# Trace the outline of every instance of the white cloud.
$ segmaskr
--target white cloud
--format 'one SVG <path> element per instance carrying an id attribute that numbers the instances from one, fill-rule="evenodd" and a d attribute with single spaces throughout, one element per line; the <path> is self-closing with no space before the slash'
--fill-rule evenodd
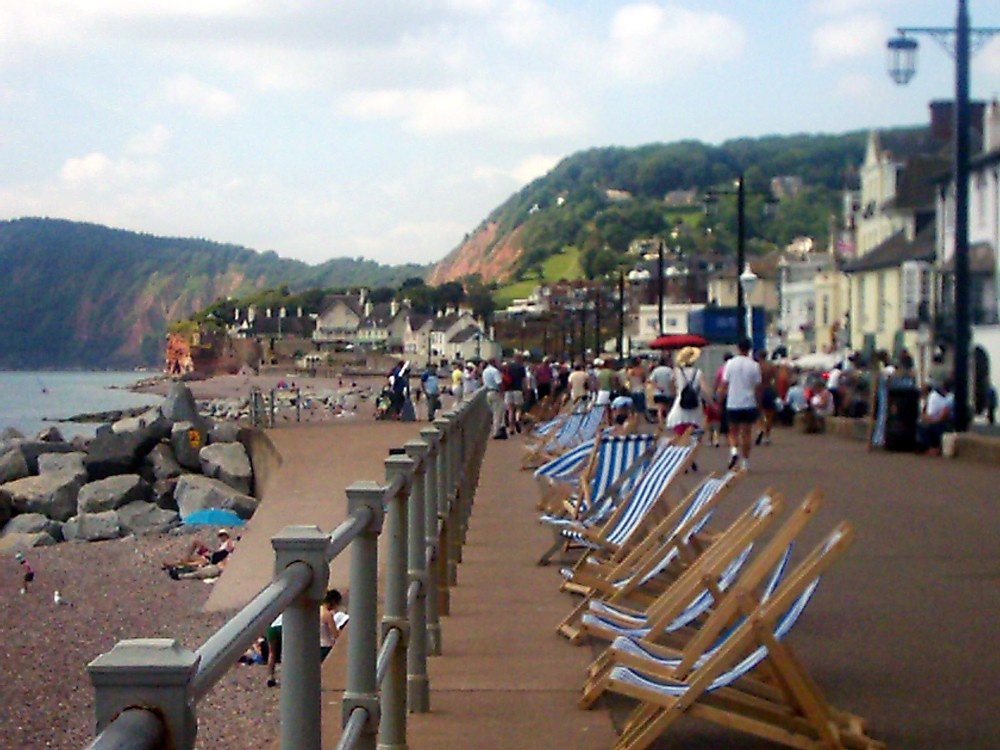
<path id="1" fill-rule="evenodd" d="M 882 50 L 890 34 L 884 23 L 877 15 L 862 14 L 825 23 L 814 29 L 811 35 L 811 41 L 816 56 L 821 63 L 829 63 L 868 56 L 875 50 Z"/>
<path id="2" fill-rule="evenodd" d="M 167 103 L 183 107 L 208 117 L 217 118 L 226 117 L 236 112 L 240 106 L 237 100 L 233 95 L 218 88 L 208 85 L 189 75 L 181 74 L 166 81 L 163 87 L 163 95 Z"/>
<path id="3" fill-rule="evenodd" d="M 878 85 L 873 75 L 859 73 L 857 74 L 845 74 L 837 80 L 835 90 L 838 95 L 850 99 L 859 106 L 863 106 L 867 102 L 871 101 L 871 97 L 875 96 L 879 89 L 879 84 L 884 88 L 884 83 L 881 78 Z"/>
<path id="4" fill-rule="evenodd" d="M 171 138 L 172 134 L 168 128 L 161 124 L 157 124 L 148 130 L 132 137 L 126 145 L 125 151 L 132 154 L 153 155 L 161 153 Z"/>
<path id="5" fill-rule="evenodd" d="M 610 30 L 611 60 L 615 70 L 624 77 L 642 81 L 658 80 L 711 63 L 716 64 L 731 61 L 742 53 L 746 39 L 745 32 L 735 20 L 720 13 L 694 11 L 677 5 L 642 2 L 624 6 L 613 17 Z"/>
<path id="6" fill-rule="evenodd" d="M 120 158 L 114 160 L 102 152 L 92 152 L 81 157 L 73 157 L 66 160 L 59 173 L 60 180 L 63 186 L 70 189 L 109 191 L 117 190 L 133 184 L 151 182 L 159 175 L 160 169 L 157 163 L 149 160 Z"/>
<path id="7" fill-rule="evenodd" d="M 445 89 L 431 90 L 383 90 L 350 94 L 345 100 L 344 110 L 348 115 L 361 119 L 374 120 L 383 119 L 400 121 L 405 130 L 422 135 L 441 135 L 476 130 L 496 114 L 489 106 L 476 101 L 470 93 L 461 87 L 456 86 Z"/>
<path id="8" fill-rule="evenodd" d="M 809 7 L 810 11 L 816 14 L 823 15 L 840 15 L 851 14 L 861 10 L 871 11 L 876 6 L 885 4 L 885 0 L 814 0 Z"/>

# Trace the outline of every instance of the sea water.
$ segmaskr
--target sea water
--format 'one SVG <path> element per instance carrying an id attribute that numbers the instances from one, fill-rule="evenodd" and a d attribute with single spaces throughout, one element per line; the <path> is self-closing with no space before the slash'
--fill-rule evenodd
<path id="1" fill-rule="evenodd" d="M 27 371 L 8 372 L 0 371 L 0 429 L 13 426 L 30 438 L 54 424 L 67 439 L 77 435 L 93 436 L 99 424 L 66 422 L 60 421 L 79 414 L 153 406 L 162 402 L 162 398 L 154 394 L 137 394 L 126 389 L 142 379 L 141 373 L 133 372 L 103 371 L 99 372 Z"/>

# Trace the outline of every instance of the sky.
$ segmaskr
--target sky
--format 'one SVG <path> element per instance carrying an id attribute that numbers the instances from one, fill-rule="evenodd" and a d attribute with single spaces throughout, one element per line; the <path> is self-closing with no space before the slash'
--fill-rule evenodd
<path id="1" fill-rule="evenodd" d="M 579 149 L 694 139 L 716 144 L 735 137 L 799 133 L 833 133 L 926 123 L 928 101 L 954 96 L 954 63 L 949 54 L 929 36 L 921 36 L 917 75 L 907 87 L 896 86 L 887 76 L 885 43 L 898 26 L 954 27 L 956 3 L 943 0 L 694 0 L 620 2 L 604 0 L 0 0 L 0 219 L 46 215 L 168 236 L 197 237 L 241 245 L 316 264 L 337 256 L 364 257 L 385 263 L 432 262 L 444 256 L 510 195 Z M 972 96 L 984 99 L 1000 95 L 1000 35 L 982 47 L 972 61 Z M 1000 27 L 1000 2 L 969 0 L 973 27 Z"/>

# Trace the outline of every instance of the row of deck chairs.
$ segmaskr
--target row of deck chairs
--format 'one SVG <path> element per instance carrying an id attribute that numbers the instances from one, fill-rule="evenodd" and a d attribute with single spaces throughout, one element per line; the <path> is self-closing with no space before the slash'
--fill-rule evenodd
<path id="1" fill-rule="evenodd" d="M 544 564 L 559 554 L 566 563 L 561 569 L 560 588 L 581 597 L 556 630 L 573 643 L 602 646 L 586 675 L 579 706 L 589 708 L 606 695 L 625 696 L 635 704 L 615 747 L 630 750 L 648 748 L 682 716 L 693 716 L 792 747 L 875 750 L 884 746 L 868 736 L 862 718 L 832 707 L 785 640 L 804 612 L 824 573 L 849 548 L 855 534 L 849 522 L 840 523 L 813 549 L 793 565 L 796 541 L 823 502 L 817 490 L 785 514 L 785 498 L 773 488 L 756 497 L 724 527 L 711 523 L 719 507 L 737 494 L 741 473 L 701 476 L 689 471 L 699 445 L 691 436 L 670 439 L 653 435 L 613 436 L 598 434 L 550 459 L 535 471 L 542 491 L 542 522 L 553 529 L 554 543 L 541 557 Z"/>

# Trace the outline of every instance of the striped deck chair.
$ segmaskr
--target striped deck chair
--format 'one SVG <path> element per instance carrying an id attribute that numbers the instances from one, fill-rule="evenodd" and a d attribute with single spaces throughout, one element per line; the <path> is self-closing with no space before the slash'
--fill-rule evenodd
<path id="1" fill-rule="evenodd" d="M 676 646 L 691 634 L 683 630 L 709 611 L 718 611 L 728 607 L 725 613 L 716 616 L 717 626 L 725 625 L 727 617 L 734 620 L 738 614 L 737 603 L 728 598 L 737 577 L 744 596 L 763 587 L 759 600 L 765 600 L 782 579 L 797 537 L 822 504 L 822 493 L 813 490 L 793 511 L 760 552 L 747 562 L 756 537 L 771 519 L 760 519 L 760 500 L 754 504 L 754 514 L 744 515 L 695 563 L 688 567 L 666 591 L 640 610 L 630 606 L 631 602 L 592 600 L 580 621 L 581 633 L 606 641 L 625 636 L 649 642 Z M 777 504 L 781 497 L 769 491 L 762 496 Z M 593 666 L 598 667 L 601 661 L 600 656 Z"/>
<path id="2" fill-rule="evenodd" d="M 548 517 L 565 517 L 576 518 L 586 516 L 594 503 L 604 497 L 613 488 L 618 489 L 618 479 L 624 476 L 637 462 L 651 457 L 656 441 L 655 435 L 645 434 L 617 435 L 603 434 L 601 437 L 583 444 L 593 446 L 585 462 L 576 473 L 571 473 L 567 461 L 554 460 L 555 467 L 542 472 L 542 467 L 534 473 L 541 485 L 542 491 L 539 510 L 547 510 Z M 563 454 L 575 456 L 581 445 Z"/>
<path id="3" fill-rule="evenodd" d="M 569 449 L 595 436 L 604 413 L 599 410 L 588 409 L 583 411 L 573 411 L 560 421 L 550 435 L 543 435 L 542 439 L 533 444 L 525 446 L 527 451 L 522 460 L 522 469 L 535 468 L 559 455 Z M 597 411 L 596 421 L 594 415 Z M 589 428 L 593 423 L 593 429 Z"/>
<path id="4" fill-rule="evenodd" d="M 715 559 L 723 549 L 730 560 L 739 556 L 739 549 L 732 547 L 738 543 L 747 550 L 744 561 L 755 539 L 782 509 L 782 499 L 772 493 L 766 493 L 734 521 L 726 531 L 718 535 L 706 551 L 691 559 L 688 554 L 693 537 L 707 522 L 722 496 L 739 474 L 728 474 L 722 477 L 709 476 L 687 501 L 689 508 L 671 534 L 665 536 L 658 532 L 655 537 L 659 541 L 650 549 L 644 539 L 642 551 L 638 549 L 621 563 L 601 569 L 594 566 L 562 570 L 567 579 L 563 589 L 583 594 L 583 598 L 556 629 L 576 644 L 582 641 L 581 619 L 592 610 L 592 605 L 609 607 L 622 602 L 650 606 L 694 563 Z"/>
<path id="5" fill-rule="evenodd" d="M 661 440 L 644 471 L 636 479 L 630 491 L 622 494 L 613 511 L 606 520 L 594 514 L 575 521 L 554 526 L 557 535 L 554 543 L 543 555 L 538 564 L 547 564 L 557 551 L 579 548 L 595 551 L 610 552 L 619 549 L 628 544 L 629 539 L 648 523 L 659 521 L 658 514 L 653 511 L 661 501 L 666 505 L 666 498 L 673 482 L 690 464 L 697 448 L 697 442 L 691 441 L 685 444 L 676 444 L 667 440 Z"/>
<path id="6" fill-rule="evenodd" d="M 829 748 L 833 750 L 881 750 L 885 745 L 867 736 L 863 718 L 832 708 L 785 640 L 815 592 L 823 573 L 842 555 L 853 539 L 853 528 L 843 522 L 783 580 L 767 600 L 745 609 L 742 620 L 709 648 L 693 639 L 688 649 L 672 652 L 623 641 L 614 652 L 615 664 L 601 680 L 600 689 L 625 695 L 640 701 L 627 721 L 615 747 L 621 750 L 642 750 L 654 742 L 682 715 L 694 716 L 796 748 Z"/>

